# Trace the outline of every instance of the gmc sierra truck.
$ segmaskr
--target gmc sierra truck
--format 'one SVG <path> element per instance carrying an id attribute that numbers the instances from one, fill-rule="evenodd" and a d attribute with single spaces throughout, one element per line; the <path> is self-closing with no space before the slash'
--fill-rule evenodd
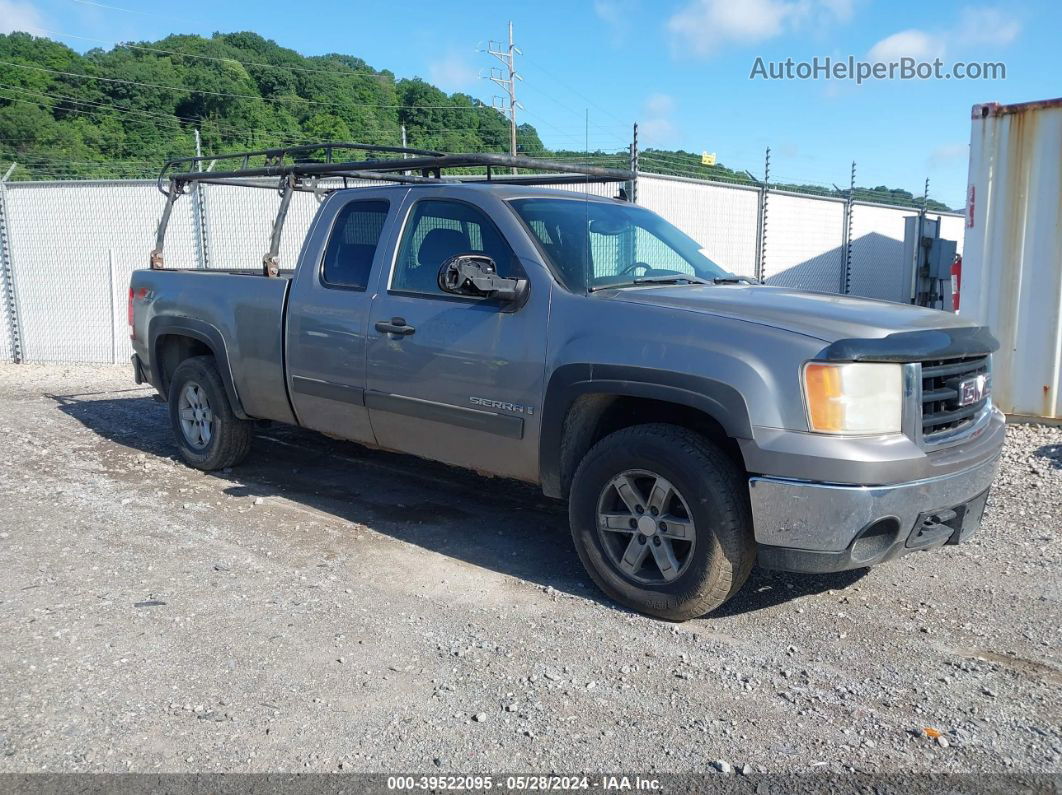
<path id="1" fill-rule="evenodd" d="M 998 463 L 1006 422 L 990 400 L 991 352 L 998 346 L 988 330 L 938 310 L 767 286 L 734 275 L 706 257 L 700 245 L 661 217 L 630 202 L 541 186 L 557 182 L 630 180 L 632 174 L 585 167 L 576 177 L 497 176 L 498 168 L 549 168 L 536 161 L 493 155 L 461 156 L 411 150 L 412 159 L 284 164 L 285 152 L 229 172 L 173 173 L 151 268 L 134 272 L 129 293 L 134 373 L 167 400 L 177 446 L 187 464 L 208 471 L 234 466 L 248 455 L 258 421 L 292 424 L 372 446 L 540 485 L 545 495 L 568 501 L 573 545 L 591 577 L 609 597 L 638 611 L 675 621 L 700 616 L 722 604 L 742 586 L 753 565 L 798 572 L 835 572 L 966 541 L 978 528 Z M 255 186 L 273 177 L 282 203 L 261 275 L 240 271 L 164 269 L 161 242 L 172 201 L 196 181 Z M 276 254 L 280 226 L 293 190 L 315 190 L 321 201 L 293 271 L 279 270 Z M 380 186 L 322 189 L 324 177 L 391 180 Z M 487 177 L 442 177 L 452 166 L 486 168 Z"/>

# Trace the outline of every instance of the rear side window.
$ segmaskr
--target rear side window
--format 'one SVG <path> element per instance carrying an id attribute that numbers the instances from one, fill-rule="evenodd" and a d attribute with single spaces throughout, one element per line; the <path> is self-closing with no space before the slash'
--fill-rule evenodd
<path id="1" fill-rule="evenodd" d="M 417 203 L 405 229 L 396 262 L 391 289 L 424 293 L 442 294 L 437 283 L 438 272 L 443 262 L 456 255 L 470 253 L 485 254 L 495 261 L 499 275 L 510 276 L 519 268 L 514 265 L 512 250 L 494 224 L 479 209 L 461 202 L 441 200 L 424 200 Z"/>
<path id="2" fill-rule="evenodd" d="M 342 208 L 337 217 L 325 252 L 321 279 L 328 286 L 362 290 L 366 289 L 380 235 L 389 209 L 388 201 L 352 201 Z"/>

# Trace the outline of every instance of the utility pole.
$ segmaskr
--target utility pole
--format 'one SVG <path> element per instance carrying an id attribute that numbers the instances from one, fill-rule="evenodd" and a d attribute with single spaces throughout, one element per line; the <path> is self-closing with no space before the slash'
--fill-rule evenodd
<path id="1" fill-rule="evenodd" d="M 630 145 L 629 166 L 632 176 L 629 199 L 633 203 L 637 203 L 638 172 L 639 166 L 638 131 L 638 122 L 633 123 L 632 137 L 632 141 Z"/>
<path id="2" fill-rule="evenodd" d="M 407 135 L 406 126 L 403 124 L 400 125 L 401 137 L 401 145 L 403 149 L 407 148 Z M 407 159 L 408 155 L 404 150 L 402 154 L 402 159 Z M 407 170 L 403 173 L 407 176 L 409 176 L 411 172 Z"/>
<path id="3" fill-rule="evenodd" d="M 499 59 L 505 68 L 492 67 L 491 71 L 490 80 L 505 90 L 508 95 L 508 102 L 507 113 L 510 124 L 510 154 L 514 157 L 517 153 L 517 108 L 523 108 L 516 100 L 515 81 L 524 79 L 515 71 L 515 56 L 523 53 L 514 44 L 512 21 L 508 25 L 508 46 L 493 41 L 489 43 L 487 53 Z M 512 173 L 516 174 L 516 169 L 512 168 Z"/>

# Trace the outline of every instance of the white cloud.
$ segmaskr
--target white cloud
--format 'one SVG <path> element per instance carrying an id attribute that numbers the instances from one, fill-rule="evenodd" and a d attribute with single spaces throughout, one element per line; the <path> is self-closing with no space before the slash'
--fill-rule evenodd
<path id="1" fill-rule="evenodd" d="M 931 170 L 937 170 L 941 168 L 953 168 L 956 163 L 966 159 L 969 154 L 969 144 L 964 143 L 951 143 L 938 146 L 931 151 L 927 161 L 927 168 Z"/>
<path id="2" fill-rule="evenodd" d="M 648 97 L 645 103 L 645 110 L 650 114 L 656 116 L 668 115 L 672 113 L 675 107 L 675 101 L 673 97 L 667 94 L 657 93 Z"/>
<path id="3" fill-rule="evenodd" d="M 674 98 L 668 94 L 656 93 L 648 97 L 643 106 L 643 117 L 639 124 L 640 137 L 645 141 L 645 146 L 660 146 L 666 143 L 674 137 L 677 131 L 677 127 L 672 118 L 676 105 Z"/>
<path id="4" fill-rule="evenodd" d="M 462 55 L 455 53 L 450 53 L 444 57 L 430 63 L 428 68 L 430 81 L 439 87 L 449 92 L 467 90 L 473 87 L 477 84 L 480 74 Z"/>
<path id="5" fill-rule="evenodd" d="M 942 55 L 945 49 L 945 44 L 943 38 L 918 29 L 909 29 L 891 35 L 877 42 L 868 52 L 869 59 L 876 62 L 896 61 L 904 57 L 909 57 L 918 60 L 929 60 Z"/>
<path id="6" fill-rule="evenodd" d="M 825 12 L 839 21 L 847 21 L 853 16 L 855 3 L 854 0 L 821 0 L 820 4 Z"/>
<path id="7" fill-rule="evenodd" d="M 963 9 L 955 37 L 959 43 L 976 46 L 983 45 L 1007 45 L 1014 41 L 1021 31 L 1021 23 L 1014 17 L 1006 14 L 999 9 L 987 7 L 968 7 Z"/>
<path id="8" fill-rule="evenodd" d="M 630 31 L 631 21 L 635 11 L 635 0 L 595 0 L 593 7 L 594 12 L 598 19 L 603 22 L 610 32 L 613 45 L 618 46 L 625 41 Z"/>
<path id="9" fill-rule="evenodd" d="M 699 56 L 710 56 L 729 43 L 752 44 L 770 39 L 812 22 L 818 25 L 850 19 L 853 11 L 853 0 L 714 0 L 692 0 L 668 20 L 667 25 L 675 51 L 688 51 Z"/>
<path id="10" fill-rule="evenodd" d="M 893 34 L 879 41 L 869 49 L 868 59 L 880 62 L 894 61 L 905 56 L 924 61 L 943 56 L 946 50 L 968 50 L 972 47 L 1008 45 L 1017 39 L 1021 31 L 1021 23 L 1015 18 L 996 8 L 988 7 L 964 7 L 961 12 L 958 20 L 945 31 L 937 33 L 918 29 L 908 29 Z"/>
<path id="11" fill-rule="evenodd" d="M 43 24 L 43 20 L 40 14 L 34 6 L 27 2 L 21 2 L 17 0 L 0 0 L 0 35 L 17 31 L 23 31 L 33 33 L 38 33 Z"/>

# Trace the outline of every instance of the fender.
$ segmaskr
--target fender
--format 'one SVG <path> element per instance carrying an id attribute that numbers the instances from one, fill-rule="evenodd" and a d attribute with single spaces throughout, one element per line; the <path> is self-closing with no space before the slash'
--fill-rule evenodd
<path id="1" fill-rule="evenodd" d="M 219 371 L 234 414 L 241 419 L 252 419 L 246 413 L 236 391 L 223 336 L 217 328 L 206 322 L 195 318 L 165 315 L 152 318 L 149 325 L 148 344 L 152 359 L 152 372 L 158 381 L 155 386 L 161 392 L 163 387 L 158 342 L 159 337 L 166 335 L 177 335 L 190 337 L 203 343 L 210 348 L 217 362 Z"/>
<path id="2" fill-rule="evenodd" d="M 580 363 L 563 365 L 555 370 L 549 380 L 544 401 L 540 447 L 540 479 L 543 491 L 548 496 L 561 498 L 564 494 L 562 479 L 562 452 L 565 420 L 572 405 L 579 396 L 591 394 L 648 398 L 687 406 L 701 411 L 716 420 L 730 437 L 737 439 L 752 439 L 752 429 L 745 400 L 735 388 L 723 382 L 699 376 L 640 367 L 617 365 L 596 365 Z"/>

